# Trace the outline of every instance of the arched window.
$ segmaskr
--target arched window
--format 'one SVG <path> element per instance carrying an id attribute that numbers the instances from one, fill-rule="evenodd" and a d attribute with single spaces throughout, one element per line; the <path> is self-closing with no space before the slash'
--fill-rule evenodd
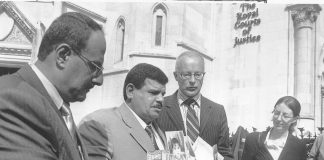
<path id="1" fill-rule="evenodd" d="M 159 3 L 153 9 L 153 26 L 152 40 L 153 46 L 160 47 L 164 47 L 165 40 L 166 24 L 167 16 L 167 12 L 166 8 L 163 4 Z"/>
<path id="2" fill-rule="evenodd" d="M 115 59 L 115 63 L 123 60 L 124 45 L 125 29 L 125 23 L 124 19 L 119 19 L 118 24 L 117 22 L 116 33 L 116 48 L 115 52 L 116 50 Z"/>

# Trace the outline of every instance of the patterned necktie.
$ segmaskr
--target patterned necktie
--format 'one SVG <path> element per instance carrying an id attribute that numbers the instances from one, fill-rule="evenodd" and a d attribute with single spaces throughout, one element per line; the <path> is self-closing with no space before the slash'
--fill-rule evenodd
<path id="1" fill-rule="evenodd" d="M 187 112 L 186 121 L 187 130 L 187 134 L 194 143 L 199 134 L 199 123 L 198 118 L 194 109 L 194 104 L 195 106 L 196 102 L 194 99 L 190 98 L 183 102 L 186 107 L 188 108 Z"/>
<path id="2" fill-rule="evenodd" d="M 155 138 L 153 130 L 151 126 L 152 125 L 148 125 L 145 129 L 145 130 L 148 134 L 152 142 L 155 149 L 155 150 L 159 150 L 159 149 L 155 140 Z"/>
<path id="3" fill-rule="evenodd" d="M 62 116 L 69 131 L 72 138 L 76 144 L 78 148 L 79 153 L 82 160 L 84 160 L 83 153 L 81 147 L 78 142 L 76 133 L 76 129 L 74 123 L 71 110 L 70 109 L 69 104 L 65 103 L 64 102 L 60 109 L 61 115 Z"/>
<path id="4" fill-rule="evenodd" d="M 72 116 L 71 111 L 68 104 L 64 103 L 63 103 L 62 107 L 60 109 L 61 114 L 70 133 L 74 141 L 77 142 L 76 134 L 76 130 L 74 124 L 73 125 L 73 120 Z"/>

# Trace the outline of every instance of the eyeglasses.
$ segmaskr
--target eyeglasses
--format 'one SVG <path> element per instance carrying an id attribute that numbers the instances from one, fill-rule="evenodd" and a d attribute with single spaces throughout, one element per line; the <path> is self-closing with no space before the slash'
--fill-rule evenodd
<path id="1" fill-rule="evenodd" d="M 80 58 L 81 59 L 87 64 L 90 70 L 94 75 L 94 77 L 99 77 L 101 75 L 104 68 L 101 66 L 100 66 L 93 61 L 91 61 L 87 58 L 83 56 L 80 52 L 78 52 L 71 48 L 71 50 L 75 52 Z"/>
<path id="2" fill-rule="evenodd" d="M 275 117 L 280 117 L 278 116 L 282 115 L 282 118 L 287 119 L 295 118 L 293 116 L 286 114 L 288 113 L 283 113 L 279 111 L 275 110 L 274 109 L 273 114 Z"/>
<path id="3" fill-rule="evenodd" d="M 187 72 L 189 73 L 178 73 L 180 76 L 180 78 L 185 80 L 190 79 L 193 75 L 195 79 L 200 80 L 204 77 L 205 72 L 197 72 L 193 73 Z"/>

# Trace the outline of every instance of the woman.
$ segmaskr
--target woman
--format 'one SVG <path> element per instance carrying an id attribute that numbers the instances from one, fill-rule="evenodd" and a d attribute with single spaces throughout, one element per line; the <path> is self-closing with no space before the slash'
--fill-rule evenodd
<path id="1" fill-rule="evenodd" d="M 291 134 L 293 130 L 297 123 L 297 119 L 298 119 L 301 108 L 300 103 L 293 97 L 289 96 L 285 96 L 278 100 L 274 107 L 272 119 L 273 123 L 273 127 L 269 131 L 261 132 L 255 132 L 248 135 L 246 139 L 242 157 L 242 160 L 306 160 L 307 155 L 306 150 L 306 145 L 302 143 L 299 139 Z"/>

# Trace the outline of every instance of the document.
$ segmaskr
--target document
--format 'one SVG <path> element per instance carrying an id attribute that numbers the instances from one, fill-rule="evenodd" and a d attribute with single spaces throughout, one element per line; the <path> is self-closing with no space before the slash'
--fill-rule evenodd
<path id="1" fill-rule="evenodd" d="M 200 137 L 198 137 L 194 143 L 192 148 L 193 148 L 194 153 L 196 158 L 196 160 L 222 160 L 225 158 L 217 152 L 217 145 L 213 146 L 213 147 L 211 146 Z"/>

